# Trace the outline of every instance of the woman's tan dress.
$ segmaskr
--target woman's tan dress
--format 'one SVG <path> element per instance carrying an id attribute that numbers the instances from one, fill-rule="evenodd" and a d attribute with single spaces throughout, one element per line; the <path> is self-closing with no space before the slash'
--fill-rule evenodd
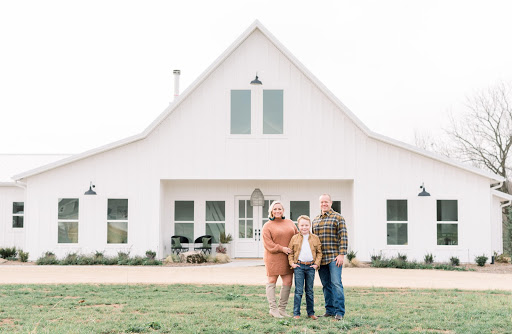
<path id="1" fill-rule="evenodd" d="M 285 275 L 294 274 L 288 263 L 288 256 L 283 252 L 283 248 L 288 246 L 291 239 L 294 234 L 298 233 L 297 227 L 295 225 L 290 219 L 277 219 L 273 221 L 269 220 L 263 227 L 263 239 L 264 253 L 263 257 L 267 272 L 267 276 Z"/>

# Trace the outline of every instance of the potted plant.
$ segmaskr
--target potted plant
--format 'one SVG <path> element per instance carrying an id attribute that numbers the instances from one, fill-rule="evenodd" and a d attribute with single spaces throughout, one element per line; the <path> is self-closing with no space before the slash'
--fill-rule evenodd
<path id="1" fill-rule="evenodd" d="M 226 248 L 226 254 L 232 257 L 232 251 L 231 242 L 233 239 L 231 234 L 226 234 L 225 232 L 221 232 L 219 238 L 219 246 L 223 246 L 222 245 Z"/>

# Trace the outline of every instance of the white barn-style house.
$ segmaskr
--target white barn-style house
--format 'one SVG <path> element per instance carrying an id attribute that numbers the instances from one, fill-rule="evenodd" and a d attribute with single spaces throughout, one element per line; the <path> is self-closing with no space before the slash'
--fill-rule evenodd
<path id="1" fill-rule="evenodd" d="M 89 253 L 103 250 L 107 255 L 129 250 L 132 255 L 142 255 L 148 250 L 156 251 L 160 259 L 171 253 L 171 235 L 182 235 L 192 240 L 203 235 L 212 235 L 214 249 L 222 232 L 232 235 L 231 257 L 262 257 L 261 229 L 266 220 L 268 204 L 274 200 L 282 200 L 287 216 L 295 220 L 301 213 L 315 217 L 319 212 L 318 197 L 325 192 L 331 194 L 335 207 L 346 219 L 349 237 L 349 249 L 356 251 L 359 260 L 368 261 L 373 254 L 395 255 L 399 252 L 421 261 L 426 253 L 434 253 L 436 261 L 446 261 L 455 255 L 463 262 L 473 262 L 476 255 L 502 253 L 502 205 L 509 205 L 512 197 L 497 190 L 505 179 L 500 176 L 462 164 L 372 132 L 292 55 L 260 22 L 256 21 L 192 84 L 168 106 L 154 122 L 138 135 L 76 155 L 72 155 L 27 171 L 19 171 L 8 181 L 0 183 L 0 247 L 15 246 L 29 252 L 33 261 L 49 250 L 61 257 L 72 252 Z M 264 198 L 263 206 L 251 206 L 250 198 L 259 188 Z M 422 183 L 431 196 L 419 196 Z M 96 195 L 85 195 L 92 181 Z"/>

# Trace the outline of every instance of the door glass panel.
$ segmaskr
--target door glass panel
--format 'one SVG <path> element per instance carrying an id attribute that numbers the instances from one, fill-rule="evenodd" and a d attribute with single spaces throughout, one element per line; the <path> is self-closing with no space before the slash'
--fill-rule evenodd
<path id="1" fill-rule="evenodd" d="M 245 201 L 243 200 L 239 200 L 239 218 L 245 218 Z"/>
<path id="2" fill-rule="evenodd" d="M 245 238 L 245 220 L 239 220 L 239 238 Z"/>
<path id="3" fill-rule="evenodd" d="M 247 218 L 253 218 L 253 207 L 251 205 L 249 200 L 244 201 L 246 202 L 247 214 Z"/>
<path id="4" fill-rule="evenodd" d="M 247 231 L 246 235 L 248 235 L 245 237 L 249 238 L 253 238 L 253 222 L 252 220 L 248 220 L 247 223 Z"/>

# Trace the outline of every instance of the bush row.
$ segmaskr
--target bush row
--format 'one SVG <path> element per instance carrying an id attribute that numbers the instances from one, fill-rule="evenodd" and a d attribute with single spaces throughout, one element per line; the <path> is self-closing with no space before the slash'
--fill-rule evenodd
<path id="1" fill-rule="evenodd" d="M 434 258 L 433 254 L 429 253 L 425 255 L 424 259 L 424 263 L 420 263 L 415 261 L 409 262 L 406 255 L 398 253 L 398 255 L 389 259 L 385 258 L 380 254 L 371 256 L 371 266 L 378 268 L 387 268 L 410 269 L 433 269 L 455 271 L 463 271 L 474 270 L 463 267 L 459 267 L 460 261 L 457 257 L 450 257 L 450 264 L 443 263 L 439 264 L 434 264 L 433 262 Z"/>
<path id="2" fill-rule="evenodd" d="M 108 257 L 103 255 L 100 251 L 92 255 L 84 255 L 76 253 L 71 253 L 60 259 L 57 258 L 53 252 L 46 252 L 44 255 L 37 259 L 36 264 L 41 265 L 162 265 L 162 261 L 155 259 L 156 253 L 152 251 L 147 251 L 145 257 L 138 256 L 130 257 L 129 253 L 119 252 L 117 256 Z"/>
<path id="3" fill-rule="evenodd" d="M 16 247 L 11 247 L 13 248 L 0 248 L 0 258 L 2 258 L 8 260 L 18 260 L 18 259 L 22 262 L 27 262 L 29 254 L 28 252 L 24 252 L 24 251 L 20 249 L 16 249 Z"/>

